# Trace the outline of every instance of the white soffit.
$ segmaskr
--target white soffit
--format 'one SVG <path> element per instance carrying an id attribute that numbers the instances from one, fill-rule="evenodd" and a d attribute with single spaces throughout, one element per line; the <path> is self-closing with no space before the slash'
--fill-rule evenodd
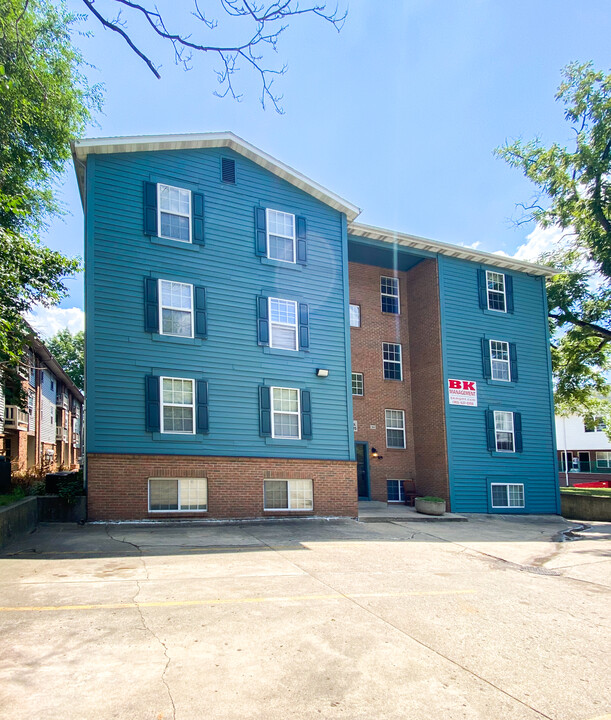
<path id="1" fill-rule="evenodd" d="M 401 233 L 388 229 L 352 222 L 348 226 L 348 234 L 353 236 L 380 241 L 456 258 L 540 276 L 554 276 L 558 271 L 553 268 L 516 259 L 508 256 L 474 250 L 466 247 L 444 243 L 416 236 Z"/>
<path id="2" fill-rule="evenodd" d="M 108 154 L 134 152 L 183 150 L 226 147 L 233 150 L 262 167 L 333 208 L 346 214 L 348 221 L 354 220 L 360 213 L 360 209 L 292 168 L 267 154 L 230 132 L 211 133 L 150 136 L 140 136 L 84 139 L 72 142 L 72 151 L 81 197 L 84 203 L 85 195 L 85 161 L 89 154 Z"/>

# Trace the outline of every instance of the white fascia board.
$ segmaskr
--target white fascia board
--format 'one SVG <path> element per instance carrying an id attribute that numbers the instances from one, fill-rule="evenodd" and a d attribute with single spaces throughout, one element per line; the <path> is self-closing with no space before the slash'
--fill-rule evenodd
<path id="1" fill-rule="evenodd" d="M 160 151 L 228 147 L 336 210 L 345 213 L 349 222 L 355 219 L 362 212 L 359 208 L 285 164 L 281 162 L 230 132 L 212 132 L 193 134 L 96 138 L 80 140 L 72 142 L 72 152 L 82 197 L 84 201 L 84 164 L 89 154 L 107 154 L 133 152 Z"/>
<path id="2" fill-rule="evenodd" d="M 420 237 L 397 232 L 389 229 L 352 222 L 348 226 L 348 234 L 358 237 L 380 241 L 426 251 L 433 253 L 484 264 L 540 276 L 551 277 L 559 272 L 553 268 L 516 259 L 508 256 L 485 252 Z"/>

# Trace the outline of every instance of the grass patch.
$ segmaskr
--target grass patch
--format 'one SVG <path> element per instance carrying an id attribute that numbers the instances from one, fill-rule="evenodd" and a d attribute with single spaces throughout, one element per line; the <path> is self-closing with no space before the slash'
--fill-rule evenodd
<path id="1" fill-rule="evenodd" d="M 7 506 L 23 499 L 27 496 L 26 495 L 22 488 L 17 488 L 9 494 L 0 495 L 0 506 Z"/>
<path id="2" fill-rule="evenodd" d="M 611 488 L 588 488 L 562 487 L 560 489 L 561 493 L 568 494 L 583 495 L 596 496 L 607 497 L 611 497 Z"/>

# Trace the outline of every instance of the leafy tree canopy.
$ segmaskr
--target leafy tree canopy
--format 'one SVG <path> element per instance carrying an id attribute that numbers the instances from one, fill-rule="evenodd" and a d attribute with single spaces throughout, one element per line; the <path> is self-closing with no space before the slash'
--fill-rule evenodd
<path id="1" fill-rule="evenodd" d="M 100 103 L 100 88 L 90 86 L 83 73 L 84 61 L 72 44 L 70 33 L 79 16 L 69 13 L 61 2 L 52 3 L 45 0 L 0 0 L 0 369 L 17 360 L 29 329 L 22 318 L 22 313 L 32 308 L 34 304 L 53 305 L 68 293 L 63 279 L 79 271 L 79 262 L 42 246 L 37 235 L 48 218 L 60 210 L 53 194 L 53 186 L 70 155 L 70 140 L 81 135 L 94 110 Z"/>
<path id="2" fill-rule="evenodd" d="M 611 76 L 595 70 L 591 64 L 572 63 L 563 70 L 563 79 L 555 98 L 565 105 L 565 118 L 571 127 L 574 142 L 570 148 L 555 144 L 545 148 L 539 140 L 527 142 L 518 140 L 497 149 L 496 153 L 532 181 L 537 189 L 537 195 L 530 203 L 520 205 L 524 213 L 518 224 L 534 221 L 545 227 L 557 227 L 563 230 L 563 240 L 556 249 L 540 257 L 539 261 L 557 268 L 560 272 L 547 281 L 557 411 L 564 413 L 577 413 L 590 417 L 603 414 L 611 417 L 611 406 L 603 398 L 611 392 L 608 376 L 611 365 Z"/>
<path id="3" fill-rule="evenodd" d="M 78 388 L 82 391 L 84 387 L 84 331 L 79 331 L 73 334 L 67 329 L 62 329 L 45 343 L 48 348 L 58 361 L 66 373 L 72 380 Z"/>

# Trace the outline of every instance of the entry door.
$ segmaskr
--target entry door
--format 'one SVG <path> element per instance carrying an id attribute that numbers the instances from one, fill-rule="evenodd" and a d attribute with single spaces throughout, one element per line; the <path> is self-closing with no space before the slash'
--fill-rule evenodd
<path id="1" fill-rule="evenodd" d="M 357 465 L 358 495 L 359 499 L 370 499 L 369 482 L 369 474 L 368 451 L 367 453 L 368 443 L 356 442 L 355 445 Z"/>
<path id="2" fill-rule="evenodd" d="M 590 472 L 590 456 L 589 452 L 579 452 L 579 460 L 580 472 L 584 473 L 585 472 Z"/>

